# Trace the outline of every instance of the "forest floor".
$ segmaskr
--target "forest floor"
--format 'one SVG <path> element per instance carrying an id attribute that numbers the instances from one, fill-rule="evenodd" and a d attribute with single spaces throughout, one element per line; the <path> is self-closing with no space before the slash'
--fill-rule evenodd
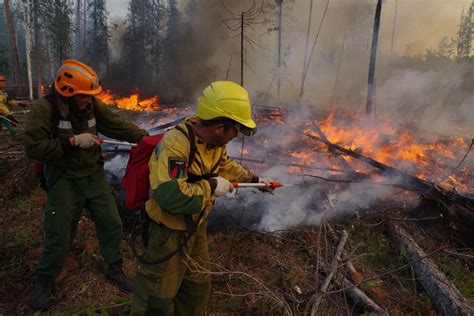
<path id="1" fill-rule="evenodd" d="M 319 227 L 300 227 L 296 229 L 271 233 L 252 231 L 239 227 L 225 227 L 214 229 L 209 233 L 209 247 L 212 265 L 212 294 L 208 309 L 209 315 L 275 315 L 284 314 L 287 307 L 294 315 L 305 314 L 305 310 L 325 277 L 320 270 L 321 260 L 331 263 L 337 243 L 324 224 Z M 35 277 L 35 268 L 42 251 L 43 237 L 42 229 L 43 207 L 46 202 L 46 195 L 31 172 L 31 162 L 22 153 L 0 156 L 0 315 L 21 315 L 33 313 L 29 307 L 29 296 Z M 353 282 L 379 305 L 392 315 L 419 314 L 436 314 L 433 304 L 423 290 L 408 262 L 407 254 L 391 241 L 386 229 L 386 215 L 367 217 L 353 217 L 332 221 L 331 225 L 338 231 L 345 229 L 351 237 L 345 248 L 348 254 L 345 260 L 350 259 L 358 273 Z M 131 295 L 123 293 L 108 282 L 103 275 L 106 265 L 99 253 L 94 225 L 85 211 L 78 228 L 75 240 L 65 267 L 55 282 L 55 290 L 49 314 L 78 315 L 126 315 L 130 310 Z M 405 221 L 405 225 L 415 234 L 419 243 L 470 303 L 474 305 L 474 250 L 460 247 L 459 242 L 449 236 L 444 236 L 442 230 L 433 231 L 431 226 L 420 226 L 414 221 Z M 323 297 L 318 314 L 323 315 L 348 315 L 364 313 L 363 307 L 345 296 L 338 285 L 333 283 Z M 125 272 L 130 278 L 134 277 L 136 263 L 130 247 L 130 226 L 125 224 L 124 257 Z M 0 137 L 2 144 L 0 151 L 21 151 L 21 134 L 14 139 L 3 130 Z M 343 266 L 338 273 L 346 272 Z"/>

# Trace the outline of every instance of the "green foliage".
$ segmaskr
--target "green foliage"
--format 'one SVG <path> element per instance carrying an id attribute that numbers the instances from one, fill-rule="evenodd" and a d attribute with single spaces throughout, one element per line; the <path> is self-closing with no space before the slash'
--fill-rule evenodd
<path id="1" fill-rule="evenodd" d="M 73 11 L 66 0 L 56 0 L 52 1 L 44 1 L 40 2 L 40 13 L 46 33 L 46 44 L 52 46 L 54 57 L 58 64 L 64 59 L 68 57 L 71 52 L 72 44 L 72 17 Z M 54 65 L 54 61 L 51 61 Z"/>
<path id="2" fill-rule="evenodd" d="M 369 229 L 359 229 L 353 233 L 352 239 L 357 247 L 355 255 L 360 263 L 364 265 L 371 265 L 376 263 L 376 261 L 382 259 L 381 255 L 385 252 L 388 246 L 388 241 L 385 235 L 380 232 L 375 232 Z"/>
<path id="3" fill-rule="evenodd" d="M 462 14 L 458 33 L 457 50 L 457 54 L 456 56 L 458 61 L 462 61 L 468 59 L 469 59 L 471 53 L 472 45 L 473 29 L 474 25 L 472 19 L 473 12 L 474 8 L 474 3 L 471 4 L 466 14 Z"/>
<path id="4" fill-rule="evenodd" d="M 150 83 L 157 82 L 160 68 L 160 62 L 162 55 L 163 23 L 164 23 L 164 8 L 161 1 L 141 0 L 131 0 L 129 4 L 129 11 L 127 15 L 127 28 L 123 40 L 123 66 L 127 71 L 124 79 L 128 81 L 130 86 L 150 87 Z"/>
<path id="5" fill-rule="evenodd" d="M 106 4 L 105 0 L 90 0 L 87 2 L 88 20 L 88 24 L 89 28 L 87 32 L 87 56 L 86 60 L 98 73 L 102 73 L 106 70 L 109 57 L 108 41 L 110 37 L 107 24 L 108 20 L 108 13 L 106 10 Z"/>
<path id="6" fill-rule="evenodd" d="M 446 253 L 438 253 L 435 257 L 437 263 L 442 271 L 450 281 L 452 281 L 465 298 L 469 301 L 470 304 L 474 304 L 474 273 L 472 270 L 472 258 L 471 263 L 460 258 Z M 471 269 L 468 269 L 470 265 Z"/>

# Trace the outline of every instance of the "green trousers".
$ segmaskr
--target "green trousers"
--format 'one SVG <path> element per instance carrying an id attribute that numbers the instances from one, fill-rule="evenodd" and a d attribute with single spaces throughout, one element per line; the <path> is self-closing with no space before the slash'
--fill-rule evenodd
<path id="1" fill-rule="evenodd" d="M 75 179 L 61 178 L 49 188 L 48 199 L 44 211 L 44 226 L 45 242 L 42 255 L 36 271 L 39 275 L 54 276 L 59 273 L 66 261 L 83 209 L 88 209 L 95 224 L 101 254 L 108 263 L 114 263 L 122 258 L 122 224 L 117 207 L 104 171 L 101 171 L 92 175 Z"/>
<path id="2" fill-rule="evenodd" d="M 199 265 L 201 269 L 210 270 L 208 247 L 206 231 L 207 223 L 202 223 L 193 237 L 188 241 L 187 246 L 166 262 L 151 265 L 139 263 L 134 286 L 131 315 L 204 315 L 210 296 L 211 286 L 209 273 L 196 273 L 195 264 Z M 144 253 L 146 259 L 151 260 L 163 257 L 176 249 L 187 232 L 171 230 L 162 225 L 150 220 L 149 231 L 149 244 Z"/>

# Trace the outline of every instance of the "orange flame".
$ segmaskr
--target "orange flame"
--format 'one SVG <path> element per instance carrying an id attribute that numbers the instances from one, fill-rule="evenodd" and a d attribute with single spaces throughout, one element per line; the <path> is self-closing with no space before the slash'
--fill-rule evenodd
<path id="1" fill-rule="evenodd" d="M 138 91 L 127 97 L 120 97 L 114 93 L 108 90 L 98 96 L 99 99 L 106 104 L 111 105 L 116 105 L 117 107 L 135 111 L 151 111 L 159 109 L 158 99 L 157 95 L 151 98 L 140 100 Z"/>
<path id="2" fill-rule="evenodd" d="M 435 137 L 429 140 L 424 139 L 418 140 L 414 134 L 406 130 L 401 130 L 397 128 L 386 119 L 380 119 L 377 123 L 365 121 L 363 117 L 352 116 L 335 118 L 332 112 L 326 119 L 318 123 L 328 140 L 344 147 L 359 151 L 363 154 L 383 163 L 400 169 L 416 175 L 420 178 L 435 181 L 439 181 L 450 172 L 450 168 L 446 168 L 447 165 L 456 163 L 459 158 L 459 150 L 469 148 L 470 140 L 460 137 Z M 441 183 L 446 186 L 451 186 L 466 192 L 473 190 L 462 181 L 467 179 L 469 173 L 456 172 L 456 176 L 452 175 Z M 305 131 L 319 137 L 316 132 L 311 129 L 312 122 L 307 122 L 308 129 Z"/>

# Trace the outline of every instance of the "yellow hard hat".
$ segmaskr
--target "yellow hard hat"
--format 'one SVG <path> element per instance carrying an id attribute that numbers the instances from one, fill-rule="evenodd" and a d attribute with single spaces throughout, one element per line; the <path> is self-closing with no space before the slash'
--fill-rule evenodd
<path id="1" fill-rule="evenodd" d="M 242 125 L 248 130 L 248 134 L 253 134 L 257 124 L 251 119 L 251 106 L 247 91 L 242 87 L 234 82 L 230 81 L 217 81 L 212 83 L 207 87 L 203 91 L 197 102 L 196 111 L 198 117 L 204 120 L 211 120 L 217 118 L 228 118 Z"/>
<path id="2" fill-rule="evenodd" d="M 56 91 L 63 96 L 67 97 L 71 97 L 78 94 L 95 95 L 102 93 L 102 87 L 95 71 L 87 65 L 75 59 L 67 59 L 62 64 L 56 74 L 54 85 Z"/>

